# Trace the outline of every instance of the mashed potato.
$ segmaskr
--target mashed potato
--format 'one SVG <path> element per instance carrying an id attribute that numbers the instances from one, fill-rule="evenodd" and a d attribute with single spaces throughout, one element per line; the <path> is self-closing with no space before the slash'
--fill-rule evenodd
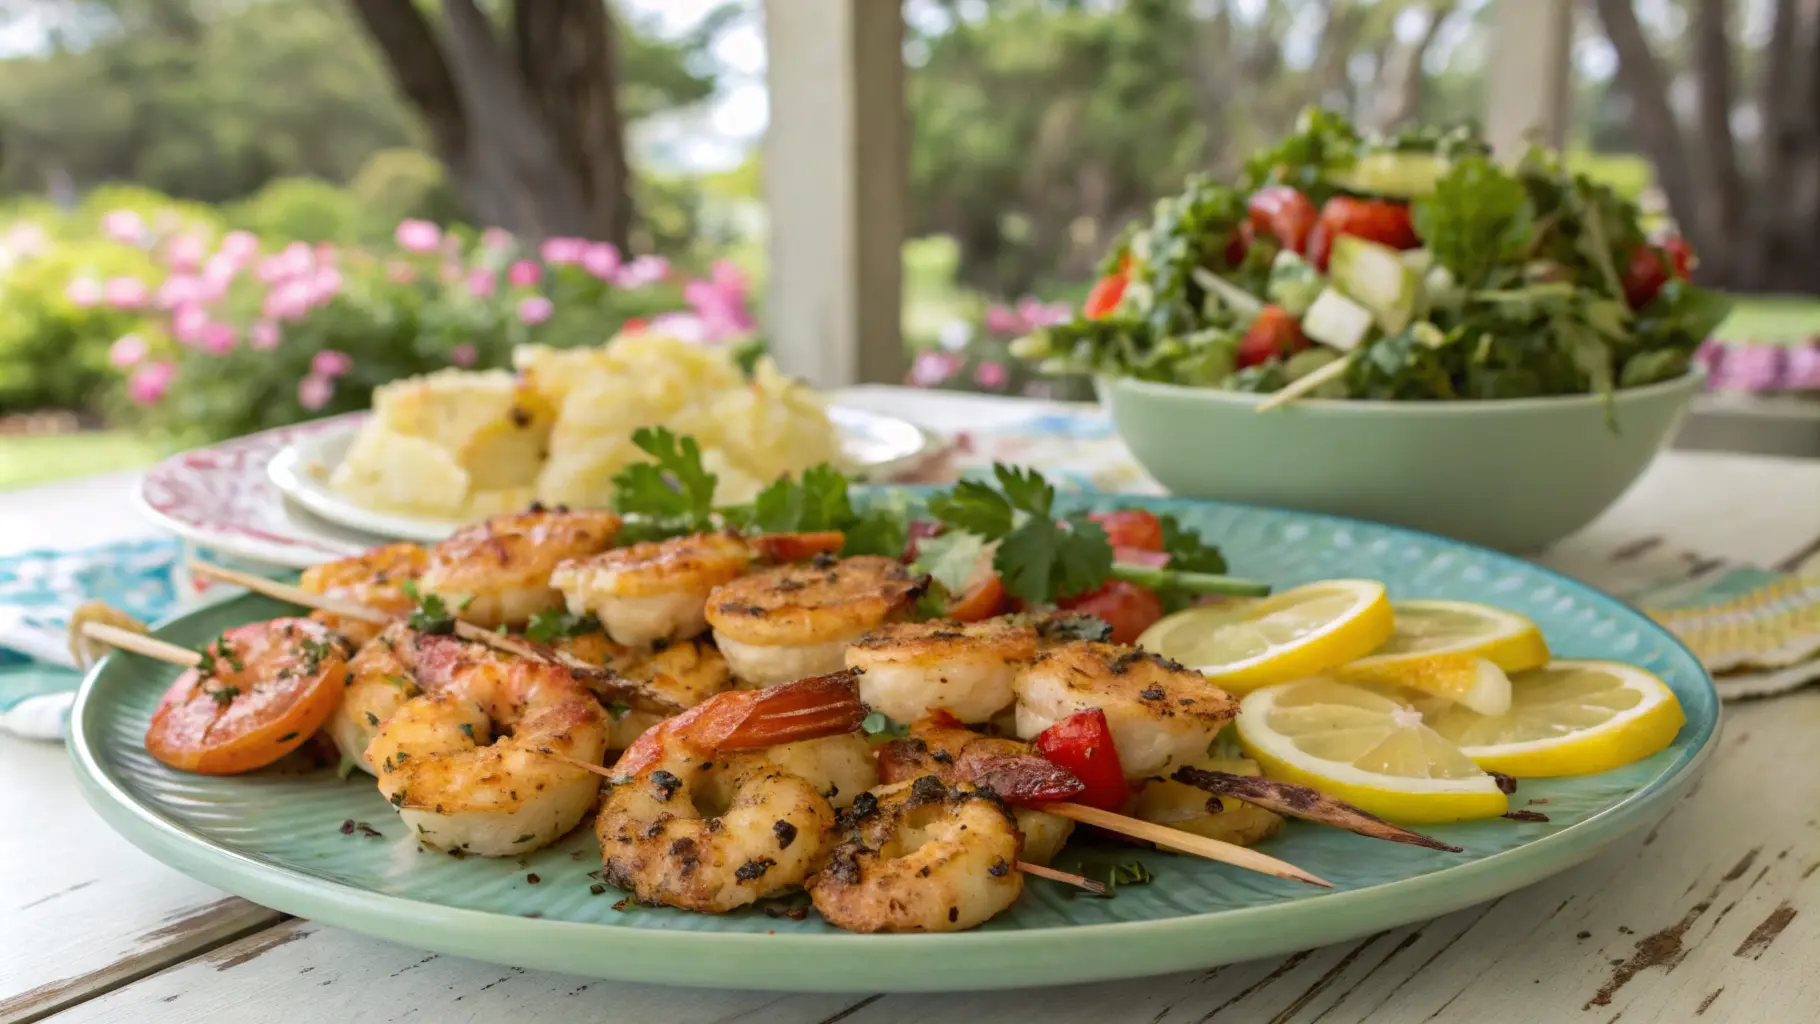
<path id="1" fill-rule="evenodd" d="M 728 353 L 657 335 L 622 336 L 601 347 L 563 350 L 524 345 L 513 354 L 517 372 L 446 370 L 376 390 L 374 411 L 330 480 L 334 489 L 363 505 L 456 519 L 473 518 L 538 500 L 584 507 L 607 505 L 614 473 L 647 457 L 630 440 L 639 426 L 662 426 L 697 439 L 707 467 L 718 476 L 717 502 L 744 502 L 775 477 L 840 459 L 840 437 L 814 391 L 784 376 L 768 357 L 761 360 L 748 380 Z"/>

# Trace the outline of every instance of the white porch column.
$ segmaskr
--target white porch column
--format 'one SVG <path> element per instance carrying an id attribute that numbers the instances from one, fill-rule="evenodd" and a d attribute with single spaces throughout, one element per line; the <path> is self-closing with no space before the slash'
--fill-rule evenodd
<path id="1" fill-rule="evenodd" d="M 1521 154 L 1529 131 L 1539 128 L 1546 143 L 1557 148 L 1565 144 L 1571 111 L 1573 0 L 1493 0 L 1487 45 L 1487 103 L 1484 122 L 1488 139 L 1502 158 Z"/>
<path id="2" fill-rule="evenodd" d="M 901 10 L 896 0 L 768 0 L 764 11 L 770 115 L 765 145 L 764 192 L 769 214 L 769 271 L 765 329 L 773 352 L 784 370 L 823 387 L 901 379 L 905 364 L 901 336 L 901 246 L 904 234 L 906 121 Z"/>

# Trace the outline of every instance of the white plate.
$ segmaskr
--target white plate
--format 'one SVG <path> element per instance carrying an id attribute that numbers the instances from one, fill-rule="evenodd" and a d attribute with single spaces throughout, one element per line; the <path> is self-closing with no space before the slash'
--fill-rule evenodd
<path id="1" fill-rule="evenodd" d="M 380 537 L 435 543 L 465 525 L 465 521 L 389 511 L 361 506 L 329 487 L 329 480 L 354 438 L 363 417 L 346 417 L 338 429 L 326 429 L 297 438 L 271 458 L 267 474 L 280 493 L 327 522 Z M 923 428 L 905 420 L 860 409 L 832 406 L 826 410 L 841 434 L 842 456 L 849 473 L 862 479 L 887 480 L 914 467 L 940 447 L 936 438 Z"/>
<path id="2" fill-rule="evenodd" d="M 336 512 L 322 498 L 341 500 L 326 489 L 326 477 L 303 471 L 305 457 L 339 459 L 364 412 L 261 432 L 170 457 L 147 471 L 137 498 L 142 511 L 157 524 L 209 553 L 272 566 L 302 568 L 343 557 L 395 538 L 439 540 L 452 530 L 452 524 L 437 524 L 442 532 L 426 532 L 420 519 L 411 532 L 381 528 L 373 519 L 410 519 L 355 509 L 358 520 Z M 895 479 L 920 466 L 943 446 L 933 434 L 901 418 L 848 407 L 833 407 L 828 412 L 842 431 L 845 455 L 874 479 Z M 320 491 L 313 506 L 301 498 L 306 491 Z M 282 491 L 274 477 L 286 478 Z"/>

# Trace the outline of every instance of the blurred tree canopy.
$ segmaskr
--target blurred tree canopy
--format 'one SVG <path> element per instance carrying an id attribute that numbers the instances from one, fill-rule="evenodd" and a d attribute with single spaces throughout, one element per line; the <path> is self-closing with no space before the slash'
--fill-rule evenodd
<path id="1" fill-rule="evenodd" d="M 380 50 L 347 5 L 319 0 L 69 0 L 0 0 L 0 29 L 21 23 L 44 34 L 43 49 L 0 60 L 0 191 L 70 195 L 107 181 L 131 181 L 180 197 L 219 203 L 243 197 L 280 178 L 314 177 L 338 184 L 352 182 L 376 153 L 386 166 L 367 170 L 362 185 L 397 209 L 446 214 L 450 197 L 388 150 L 437 150 L 435 135 L 401 95 Z M 711 63 L 702 58 L 726 17 L 715 13 L 682 38 L 660 39 L 643 25 L 615 17 L 610 28 L 620 123 L 704 100 L 716 87 Z M 483 11 L 502 35 L 513 19 L 507 4 L 488 3 Z M 446 32 L 438 13 L 406 3 L 440 39 Z M 545 14 L 573 4 L 533 0 L 524 6 Z M 475 208 L 475 194 L 461 190 L 471 218 L 497 221 Z M 561 34 L 570 24 L 556 21 L 543 29 Z M 563 77 L 552 87 L 566 90 L 574 83 Z"/>

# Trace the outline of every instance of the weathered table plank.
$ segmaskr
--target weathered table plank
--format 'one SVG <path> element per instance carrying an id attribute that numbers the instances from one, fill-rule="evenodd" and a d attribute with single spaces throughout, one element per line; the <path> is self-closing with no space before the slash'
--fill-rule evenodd
<path id="1" fill-rule="evenodd" d="M 62 747 L 0 737 L 0 820 L 8 823 L 0 832 L 0 969 L 0 1021 L 28 1020 L 124 983 L 224 941 L 279 921 L 282 915 L 187 878 L 149 858 L 111 831 L 82 801 Z"/>

